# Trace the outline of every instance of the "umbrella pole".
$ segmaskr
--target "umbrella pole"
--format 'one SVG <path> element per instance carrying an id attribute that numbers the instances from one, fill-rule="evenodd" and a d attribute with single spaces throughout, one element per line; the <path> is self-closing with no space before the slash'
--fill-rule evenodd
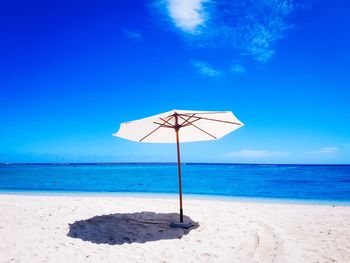
<path id="1" fill-rule="evenodd" d="M 180 153 L 179 135 L 178 133 L 179 129 L 177 128 L 174 130 L 176 131 L 176 135 L 177 151 L 178 169 L 178 176 L 179 188 L 179 192 L 180 210 L 180 223 L 183 223 L 183 217 L 182 200 L 182 187 L 181 170 Z"/>

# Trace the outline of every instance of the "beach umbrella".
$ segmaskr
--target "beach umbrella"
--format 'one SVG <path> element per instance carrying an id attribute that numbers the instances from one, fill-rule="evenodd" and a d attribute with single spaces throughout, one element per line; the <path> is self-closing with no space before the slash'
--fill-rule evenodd
<path id="1" fill-rule="evenodd" d="M 179 184 L 180 218 L 180 223 L 174 223 L 173 226 L 185 227 L 189 227 L 189 223 L 183 223 L 182 193 L 181 164 L 180 155 L 180 143 L 188 142 L 216 140 L 243 126 L 243 123 L 238 120 L 231 111 L 201 111 L 179 110 L 174 110 L 134 121 L 125 122 L 121 124 L 119 130 L 112 135 L 137 142 L 150 143 L 176 143 L 177 151 L 178 180 Z"/>

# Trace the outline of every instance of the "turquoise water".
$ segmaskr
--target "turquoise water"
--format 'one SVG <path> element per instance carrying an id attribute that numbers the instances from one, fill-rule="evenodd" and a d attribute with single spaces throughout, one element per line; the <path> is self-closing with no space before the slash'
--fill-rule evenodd
<path id="1" fill-rule="evenodd" d="M 197 194 L 230 197 L 272 198 L 285 199 L 332 201 L 350 202 L 350 165 L 259 165 L 237 164 L 186 164 L 182 166 L 183 172 L 183 194 Z M 0 169 L 0 191 L 9 193 L 20 192 L 24 193 L 37 192 L 57 192 L 110 193 L 163 193 L 167 194 L 178 193 L 178 187 L 177 168 L 176 164 L 55 164 L 37 165 L 1 164 Z"/>

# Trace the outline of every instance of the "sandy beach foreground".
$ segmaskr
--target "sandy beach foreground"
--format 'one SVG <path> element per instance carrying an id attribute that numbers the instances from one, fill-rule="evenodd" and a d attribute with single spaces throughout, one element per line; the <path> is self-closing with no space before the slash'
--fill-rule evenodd
<path id="1" fill-rule="evenodd" d="M 190 230 L 175 229 L 168 226 L 169 222 L 178 218 L 178 200 L 173 198 L 133 197 L 120 196 L 116 197 L 58 196 L 36 196 L 0 195 L 0 262 L 350 262 L 350 207 L 342 206 L 260 203 L 254 203 L 223 200 L 193 199 L 185 197 L 185 218 L 198 223 Z"/>

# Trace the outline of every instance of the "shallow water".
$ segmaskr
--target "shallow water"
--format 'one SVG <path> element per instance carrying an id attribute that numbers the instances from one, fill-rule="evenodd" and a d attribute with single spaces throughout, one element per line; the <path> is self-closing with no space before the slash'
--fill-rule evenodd
<path id="1" fill-rule="evenodd" d="M 350 165 L 259 165 L 237 164 L 183 164 L 182 168 L 183 174 L 183 194 L 197 194 L 236 197 L 273 198 L 307 200 L 315 200 L 350 201 Z M 0 191 L 9 193 L 14 192 L 30 192 L 35 191 L 58 192 L 82 192 L 109 193 L 113 192 L 156 193 L 178 193 L 178 187 L 177 168 L 176 164 L 50 164 L 46 165 L 18 164 L 2 164 L 0 168 Z"/>

